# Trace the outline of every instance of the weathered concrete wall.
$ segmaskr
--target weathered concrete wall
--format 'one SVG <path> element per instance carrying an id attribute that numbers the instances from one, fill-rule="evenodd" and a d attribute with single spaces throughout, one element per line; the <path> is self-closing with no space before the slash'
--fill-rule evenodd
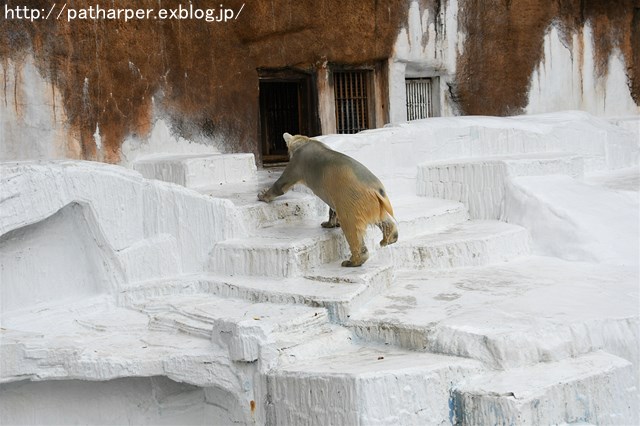
<path id="1" fill-rule="evenodd" d="M 623 0 L 605 3 L 590 1 L 555 1 L 543 3 L 522 0 L 477 1 L 473 0 L 419 1 L 410 2 L 407 26 L 402 28 L 394 47 L 394 55 L 390 65 L 391 122 L 406 120 L 404 77 L 438 77 L 437 98 L 440 115 L 510 115 L 578 109 L 602 116 L 638 114 L 640 76 L 636 66 L 640 39 L 637 35 L 640 10 L 632 2 Z"/>
<path id="2" fill-rule="evenodd" d="M 61 20 L 43 19 L 32 22 L 26 19 L 0 19 L 0 64 L 4 77 L 3 108 L 8 111 L 11 106 L 20 120 L 20 110 L 32 108 L 42 95 L 34 93 L 36 78 L 19 71 L 34 58 L 36 66 L 47 88 L 44 105 L 54 104 L 50 97 L 59 96 L 51 127 L 67 126 L 69 146 L 55 152 L 64 155 L 115 162 L 120 161 L 121 145 L 127 136 L 148 137 L 156 116 L 166 117 L 174 132 L 188 139 L 229 150 L 257 153 L 258 115 L 258 67 L 288 67 L 311 68 L 326 61 L 347 64 L 369 62 L 389 57 L 399 26 L 406 13 L 405 0 L 396 0 L 382 3 L 372 0 L 354 2 L 328 1 L 320 3 L 279 1 L 265 2 L 245 2 L 234 0 L 224 3 L 224 8 L 241 14 L 227 22 L 208 22 L 194 19 L 174 20 L 146 19 L 128 21 L 103 19 L 66 21 L 64 11 Z M 147 0 L 135 2 L 118 2 L 117 7 L 149 8 L 158 11 L 158 1 Z M 93 0 L 84 0 L 68 5 L 77 9 L 98 4 L 105 8 L 114 6 Z M 162 2 L 162 7 L 168 9 L 188 7 L 189 3 L 174 0 Z M 47 11 L 52 7 L 49 1 L 33 1 L 28 7 Z M 3 1 L 3 8 L 22 6 L 19 1 Z M 25 140 L 10 142 L 14 144 L 26 144 L 31 133 L 24 132 Z M 3 139 L 14 139 L 11 133 L 2 132 Z"/>
<path id="3" fill-rule="evenodd" d="M 459 26 L 464 30 L 464 52 L 457 59 L 456 95 L 462 111 L 467 114 L 485 114 L 496 115 L 515 114 L 523 112 L 529 101 L 529 91 L 532 73 L 545 59 L 545 37 L 553 23 L 558 28 L 562 43 L 571 50 L 573 43 L 578 43 L 573 66 L 586 68 L 587 51 L 592 49 L 585 42 L 590 39 L 592 43 L 593 65 L 597 79 L 605 79 L 610 69 L 610 58 L 619 51 L 624 58 L 626 75 L 635 104 L 640 103 L 640 72 L 634 64 L 638 50 L 637 23 L 639 10 L 634 0 L 617 0 L 605 2 L 593 0 L 578 0 L 542 2 L 531 0 L 494 0 L 489 2 L 476 0 L 460 0 Z M 591 80 L 574 81 L 583 85 L 585 92 L 590 90 Z M 590 74 L 591 70 L 583 69 L 581 73 Z M 582 33 L 593 32 L 592 38 Z"/>
<path id="4" fill-rule="evenodd" d="M 248 2 L 229 0 L 222 7 L 233 16 L 226 22 L 208 22 L 202 19 L 154 19 L 160 8 L 173 9 L 189 7 L 180 0 L 119 2 L 117 6 L 152 10 L 150 19 L 66 19 L 68 12 L 56 7 L 52 16 L 61 12 L 61 19 L 18 19 L 14 10 L 25 5 L 14 0 L 0 2 L 0 160 L 35 158 L 78 158 L 128 164 L 138 155 L 159 152 L 243 151 L 255 153 L 259 161 L 258 69 L 290 67 L 314 72 L 321 83 L 325 66 L 388 63 L 389 82 L 377 88 L 388 89 L 389 121 L 397 122 L 406 119 L 404 77 L 439 76 L 438 94 L 440 115 L 474 114 L 503 115 L 581 109 L 600 115 L 637 115 L 640 96 L 638 29 L 640 10 L 633 1 L 557 0 L 543 4 L 530 0 L 410 0 L 341 2 L 332 0 L 316 3 L 279 0 Z M 81 0 L 69 5 L 77 10 L 97 5 L 106 8 L 115 6 L 95 0 Z M 52 3 L 43 0 L 29 2 L 28 8 L 49 12 Z M 320 105 L 318 109 L 323 118 L 331 108 Z"/>

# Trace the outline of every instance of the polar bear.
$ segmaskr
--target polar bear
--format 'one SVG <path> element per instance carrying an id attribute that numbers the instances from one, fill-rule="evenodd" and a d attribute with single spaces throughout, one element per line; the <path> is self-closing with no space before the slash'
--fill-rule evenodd
<path id="1" fill-rule="evenodd" d="M 321 225 L 326 228 L 341 226 L 352 253 L 350 259 L 343 261 L 341 266 L 350 267 L 360 266 L 368 259 L 368 250 L 364 242 L 367 225 L 376 224 L 381 230 L 384 236 L 379 245 L 384 246 L 394 243 L 398 240 L 398 232 L 391 204 L 384 187 L 377 177 L 363 165 L 354 159 L 331 149 L 319 141 L 300 135 L 293 136 L 285 132 L 283 136 L 288 148 L 290 160 L 282 174 L 270 188 L 265 189 L 258 194 L 258 200 L 269 202 L 288 191 L 294 184 L 301 183 L 309 188 L 330 207 L 329 220 Z"/>

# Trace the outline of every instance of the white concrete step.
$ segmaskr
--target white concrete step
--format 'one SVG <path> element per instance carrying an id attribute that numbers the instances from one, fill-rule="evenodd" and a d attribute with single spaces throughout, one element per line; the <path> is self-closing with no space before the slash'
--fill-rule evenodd
<path id="1" fill-rule="evenodd" d="M 516 424 L 539 425 L 584 423 L 603 425 L 636 425 L 639 421 L 637 407 L 638 391 L 634 382 L 633 369 L 630 362 L 604 352 L 597 352 L 552 363 L 542 363 L 530 367 L 487 373 L 474 378 L 457 387 L 453 393 L 455 419 L 454 424 L 467 425 L 509 425 Z"/>
<path id="2" fill-rule="evenodd" d="M 314 195 L 293 191 L 291 191 L 286 194 L 277 198 L 270 203 L 265 203 L 257 200 L 256 192 L 252 194 L 254 199 L 250 202 L 243 203 L 239 207 L 239 211 L 247 229 L 254 230 L 279 224 L 289 224 L 302 221 L 316 222 L 318 226 L 321 222 L 325 221 L 328 216 L 328 207 L 324 202 Z"/>
<path id="3" fill-rule="evenodd" d="M 428 233 L 467 221 L 469 217 L 467 209 L 462 203 L 450 200 L 446 200 L 438 198 L 431 198 L 419 196 L 404 195 L 391 199 L 395 215 L 398 225 L 400 240 L 406 240 L 422 234 Z"/>
<path id="4" fill-rule="evenodd" d="M 202 274 L 179 276 L 172 278 L 141 283 L 123 290 L 119 294 L 118 303 L 125 306 L 133 306 L 148 298 L 159 297 L 170 299 L 172 295 L 187 294 L 210 294 L 224 297 L 239 298 L 258 303 L 285 303 L 326 308 L 332 322 L 344 323 L 352 312 L 361 307 L 374 297 L 386 290 L 392 283 L 394 270 L 391 264 L 380 256 L 371 258 L 362 268 L 343 268 L 336 262 L 313 269 L 304 277 L 282 279 L 244 276 L 227 276 L 215 274 Z"/>
<path id="5" fill-rule="evenodd" d="M 504 262 L 530 253 L 529 240 L 529 233 L 525 228 L 498 221 L 468 221 L 438 232 L 427 234 L 408 240 L 401 241 L 384 249 L 392 254 L 394 267 L 398 268 L 419 269 L 442 269 L 460 267 L 478 266 Z"/>
<path id="6" fill-rule="evenodd" d="M 104 381 L 127 377 L 143 377 L 166 376 L 178 381 L 199 386 L 227 386 L 237 379 L 237 374 L 233 372 L 227 348 L 212 343 L 211 339 L 196 339 L 184 333 L 150 331 L 148 315 L 129 309 L 113 306 L 113 300 L 102 298 L 90 304 L 66 304 L 62 306 L 43 306 L 2 320 L 2 344 L 0 348 L 0 357 L 3 361 L 0 377 L 1 383 L 25 380 L 77 380 Z"/>
<path id="7" fill-rule="evenodd" d="M 247 238 L 226 240 L 218 243 L 213 248 L 209 266 L 209 270 L 216 273 L 226 275 L 235 275 L 277 277 L 289 277 L 302 276 L 307 271 L 324 264 L 348 258 L 348 246 L 340 229 L 323 229 L 317 220 L 306 220 L 301 222 L 280 224 L 263 228 L 257 231 L 255 235 Z"/>
<path id="8" fill-rule="evenodd" d="M 327 263 L 345 260 L 351 255 L 341 229 L 323 229 L 319 224 L 328 217 L 320 216 L 310 216 L 307 212 L 321 210 L 316 203 L 317 197 L 309 195 L 302 196 L 296 199 L 292 198 L 280 203 L 286 205 L 285 210 L 272 203 L 268 207 L 272 212 L 282 211 L 275 217 L 286 217 L 286 213 L 293 203 L 307 203 L 305 208 L 300 208 L 302 220 L 288 222 L 281 219 L 274 224 L 254 230 L 253 235 L 247 238 L 223 241 L 216 244 L 212 252 L 209 270 L 218 274 L 277 277 L 293 277 L 302 276 L 312 269 Z M 410 196 L 406 196 L 398 199 L 394 206 L 401 241 L 466 221 L 468 217 L 465 207 L 461 203 L 444 200 Z M 382 236 L 378 228 L 372 226 L 368 229 L 365 241 L 372 256 L 377 249 Z M 270 218 L 262 223 L 273 223 L 273 212 Z M 323 210 L 328 213 L 326 205 Z M 266 207 L 258 206 L 261 210 Z"/>
<path id="9" fill-rule="evenodd" d="M 257 170 L 253 154 L 185 154 L 181 155 L 164 155 L 152 156 L 137 160 L 133 163 L 133 168 L 148 179 L 156 179 L 181 185 L 190 188 L 195 188 L 227 183 L 237 183 L 255 179 Z"/>
<path id="10" fill-rule="evenodd" d="M 208 294 L 178 294 L 150 298 L 134 307 L 150 315 L 150 330 L 178 331 L 198 337 L 207 338 L 219 344 L 228 345 L 230 357 L 234 361 L 253 362 L 262 357 L 262 361 L 269 363 L 276 362 L 279 350 L 284 347 L 292 347 L 310 340 L 329 329 L 328 310 L 318 307 L 310 307 L 291 304 L 257 303 L 235 298 L 224 298 Z"/>
<path id="11" fill-rule="evenodd" d="M 478 219 L 500 219 L 503 215 L 505 188 L 510 179 L 522 176 L 535 176 L 560 174 L 578 178 L 583 177 L 585 168 L 583 157 L 568 153 L 536 153 L 516 155 L 459 159 L 424 163 L 418 166 L 417 185 L 417 193 L 424 196 L 448 199 L 462 202 L 468 207 L 471 218 Z"/>
<path id="12" fill-rule="evenodd" d="M 638 313 L 637 270 L 631 267 L 611 265 L 568 262 L 553 258 L 527 257 L 498 265 L 428 272 L 404 270 L 398 271 L 391 287 L 360 310 L 352 313 L 347 323 L 363 340 L 390 343 L 411 349 L 474 358 L 496 368 L 510 368 L 563 359 L 601 349 L 628 360 L 640 359 L 639 347 L 627 343 L 639 340 L 640 320 Z"/>
<path id="13" fill-rule="evenodd" d="M 451 413 L 449 404 L 451 387 L 478 372 L 482 369 L 478 363 L 467 359 L 412 352 L 384 346 L 353 346 L 350 350 L 337 352 L 333 354 L 283 366 L 268 373 L 267 381 L 267 424 L 344 425 L 416 425 L 449 424 Z"/>

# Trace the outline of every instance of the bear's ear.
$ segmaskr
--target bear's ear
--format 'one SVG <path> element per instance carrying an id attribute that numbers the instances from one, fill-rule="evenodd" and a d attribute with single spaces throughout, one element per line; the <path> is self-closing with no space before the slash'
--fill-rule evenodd
<path id="1" fill-rule="evenodd" d="M 287 145 L 288 148 L 289 146 L 289 144 L 293 137 L 292 135 L 288 133 L 284 133 L 283 135 L 283 139 L 284 139 Z"/>
<path id="2" fill-rule="evenodd" d="M 290 148 L 289 145 L 293 139 L 293 135 L 292 137 L 289 133 L 284 133 L 282 136 L 282 137 L 287 144 L 287 148 Z"/>

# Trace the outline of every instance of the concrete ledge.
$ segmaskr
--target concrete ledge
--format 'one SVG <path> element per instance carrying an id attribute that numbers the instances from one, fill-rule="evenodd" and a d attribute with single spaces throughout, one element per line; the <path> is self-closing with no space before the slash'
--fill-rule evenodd
<path id="1" fill-rule="evenodd" d="M 261 229 L 253 236 L 241 239 L 221 241 L 215 245 L 212 251 L 209 270 L 218 274 L 235 275 L 277 277 L 295 277 L 323 264 L 347 258 L 348 247 L 340 229 L 323 229 L 317 221 L 306 221 L 301 223 L 278 225 Z"/>
<path id="2" fill-rule="evenodd" d="M 359 311 L 352 314 L 347 324 L 361 339 L 402 346 L 409 349 L 473 358 L 495 368 L 511 368 L 527 366 L 542 362 L 556 361 L 601 349 L 632 362 L 637 370 L 640 357 L 638 345 L 628 343 L 640 339 L 640 320 L 638 316 L 637 269 L 611 265 L 568 262 L 553 258 L 527 257 L 498 265 L 429 272 L 403 270 L 397 272 L 393 286 L 371 301 Z"/>
<path id="3" fill-rule="evenodd" d="M 270 399 L 267 408 L 267 424 L 345 425 L 368 424 L 392 424 L 415 425 L 450 423 L 449 396 L 452 384 L 457 383 L 481 370 L 479 364 L 464 359 L 404 351 L 392 348 L 371 346 L 358 348 L 283 367 L 270 373 L 267 379 L 267 386 Z"/>
<path id="4" fill-rule="evenodd" d="M 326 265 L 310 270 L 305 277 L 282 279 L 242 276 L 233 277 L 229 276 L 205 274 L 191 275 L 137 284 L 122 291 L 118 298 L 119 304 L 126 306 L 134 306 L 149 298 L 158 297 L 170 297 L 177 294 L 210 294 L 226 297 L 240 298 L 256 303 L 284 303 L 326 308 L 331 321 L 341 323 L 347 321 L 349 315 L 390 286 L 393 280 L 394 270 L 391 264 L 380 258 L 373 257 L 361 268 L 343 268 L 337 263 Z"/>
<path id="5" fill-rule="evenodd" d="M 420 196 L 410 196 L 404 195 L 392 199 L 391 201 L 394 209 L 395 217 L 398 223 L 399 241 L 405 241 L 424 234 L 433 232 L 467 221 L 469 217 L 466 206 L 459 202 L 437 198 L 431 198 Z"/>
<path id="6" fill-rule="evenodd" d="M 638 424 L 638 413 L 635 409 L 638 394 L 633 377 L 633 368 L 628 361 L 603 352 L 597 352 L 553 363 L 544 363 L 531 367 L 490 373 L 476 377 L 455 389 L 453 395 L 456 417 L 455 423 L 475 425 L 486 424 L 519 424 L 536 425 L 570 423 L 585 423 L 603 425 L 627 425 Z"/>
<path id="7" fill-rule="evenodd" d="M 215 343 L 228 347 L 231 361 L 252 362 L 261 361 L 261 368 L 266 369 L 277 362 L 279 351 L 285 347 L 292 347 L 311 339 L 328 327 L 328 317 L 326 309 L 290 304 L 258 303 L 234 298 L 222 298 L 209 294 L 184 294 L 155 297 L 135 307 L 150 316 L 150 329 L 167 332 L 178 331 L 211 340 Z"/>
<path id="8" fill-rule="evenodd" d="M 530 254 L 528 231 L 524 228 L 497 221 L 469 221 L 452 227 L 442 231 L 417 237 L 406 241 L 401 241 L 387 248 L 393 257 L 393 263 L 397 268 L 418 269 L 442 269 L 462 267 L 479 266 L 508 261 L 517 257 Z"/>
<path id="9" fill-rule="evenodd" d="M 495 157 L 473 158 L 440 162 L 425 163 L 418 166 L 417 183 L 417 195 L 460 201 L 469 208 L 470 217 L 476 219 L 501 219 L 504 215 L 505 189 L 511 179 L 520 176 L 533 176 L 559 174 L 580 178 L 584 175 L 584 163 L 582 157 L 573 154 L 557 153 L 541 153 Z"/>
<path id="10" fill-rule="evenodd" d="M 208 154 L 192 155 L 187 154 L 183 155 L 153 156 L 136 160 L 133 165 L 134 170 L 139 171 L 146 179 L 155 179 L 173 183 L 190 188 L 195 188 L 218 184 L 243 182 L 255 178 L 257 170 L 253 154 Z"/>

